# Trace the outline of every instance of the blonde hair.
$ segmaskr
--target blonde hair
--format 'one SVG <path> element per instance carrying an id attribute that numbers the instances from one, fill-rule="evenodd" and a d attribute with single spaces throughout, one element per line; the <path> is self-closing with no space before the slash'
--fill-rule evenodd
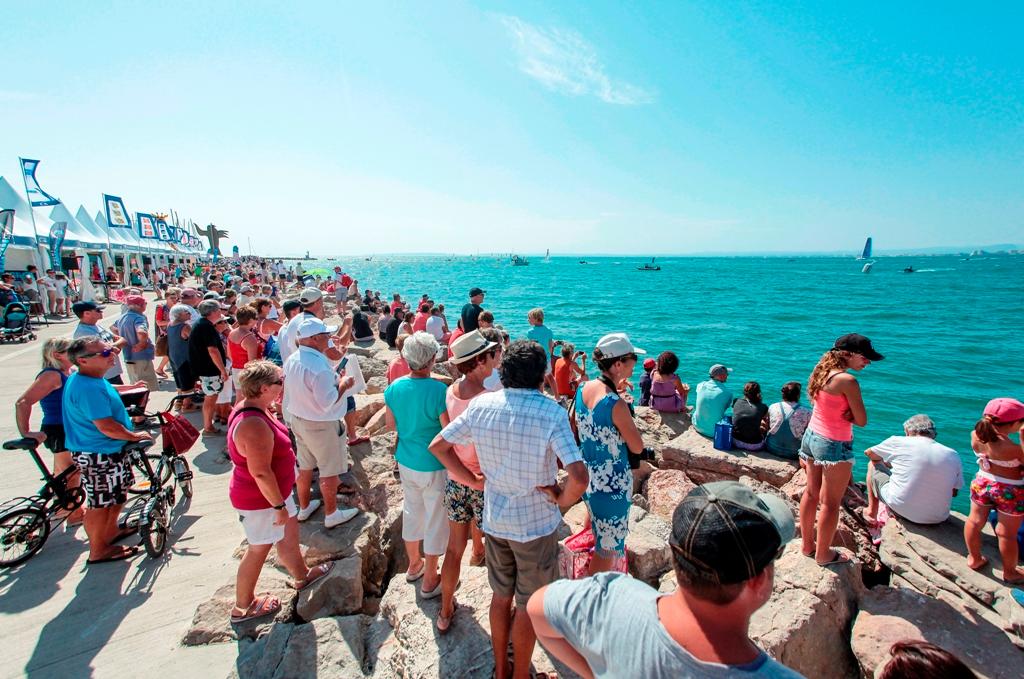
<path id="1" fill-rule="evenodd" d="M 845 371 L 853 354 L 852 352 L 835 349 L 831 349 L 822 356 L 809 377 L 807 392 L 812 403 L 819 391 L 824 387 L 832 373 L 839 371 Z"/>
<path id="2" fill-rule="evenodd" d="M 240 389 L 244 398 L 255 398 L 260 397 L 263 387 L 276 383 L 280 379 L 281 369 L 271 361 L 261 359 L 248 362 L 238 377 Z"/>
<path id="3" fill-rule="evenodd" d="M 538 323 L 543 324 L 544 320 L 544 313 L 543 309 L 538 307 L 538 308 L 531 309 L 528 313 L 528 320 L 534 321 Z"/>
<path id="4" fill-rule="evenodd" d="M 166 289 L 165 296 L 176 296 L 180 297 L 182 289 L 177 286 L 171 286 Z"/>
<path id="5" fill-rule="evenodd" d="M 71 345 L 71 340 L 67 338 L 50 338 L 45 341 L 42 348 L 42 368 L 64 369 L 61 363 L 55 356 L 56 353 L 66 353 Z"/>

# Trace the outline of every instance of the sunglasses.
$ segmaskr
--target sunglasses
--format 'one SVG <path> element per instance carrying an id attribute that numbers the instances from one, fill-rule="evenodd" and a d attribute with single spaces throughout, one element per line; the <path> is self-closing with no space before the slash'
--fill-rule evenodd
<path id="1" fill-rule="evenodd" d="M 282 377 L 270 383 L 275 385 L 282 386 L 284 383 L 284 378 Z"/>
<path id="2" fill-rule="evenodd" d="M 108 358 L 114 354 L 114 349 L 108 348 L 98 352 L 94 352 L 81 355 L 80 358 L 89 358 L 93 357 L 100 356 L 104 358 Z"/>

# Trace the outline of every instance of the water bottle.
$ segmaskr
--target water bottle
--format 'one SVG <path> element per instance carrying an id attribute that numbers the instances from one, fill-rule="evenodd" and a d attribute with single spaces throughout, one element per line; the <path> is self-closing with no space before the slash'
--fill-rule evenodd
<path id="1" fill-rule="evenodd" d="M 732 434 L 733 426 L 731 422 L 728 418 L 724 418 L 715 424 L 713 443 L 713 447 L 718 450 L 725 451 L 730 451 L 733 446 L 733 439 Z"/>

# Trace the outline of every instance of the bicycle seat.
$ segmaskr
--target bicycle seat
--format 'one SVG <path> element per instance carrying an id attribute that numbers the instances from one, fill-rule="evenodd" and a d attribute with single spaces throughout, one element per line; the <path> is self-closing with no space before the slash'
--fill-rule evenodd
<path id="1" fill-rule="evenodd" d="M 27 437 L 23 438 L 4 442 L 2 447 L 6 450 L 34 450 L 41 444 L 35 438 Z"/>
<path id="2" fill-rule="evenodd" d="M 152 439 L 148 440 L 126 442 L 122 448 L 122 452 L 129 453 L 137 451 L 141 452 L 146 450 L 154 444 L 154 441 Z"/>

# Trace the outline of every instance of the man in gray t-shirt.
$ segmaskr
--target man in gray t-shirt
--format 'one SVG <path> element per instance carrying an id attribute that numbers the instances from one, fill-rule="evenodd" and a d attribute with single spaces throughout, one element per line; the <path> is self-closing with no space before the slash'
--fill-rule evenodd
<path id="1" fill-rule="evenodd" d="M 579 581 L 559 580 L 535 592 L 527 607 L 539 640 L 547 650 L 583 677 L 613 678 L 652 677 L 685 677 L 733 679 L 796 679 L 802 676 L 771 658 L 748 638 L 750 616 L 771 598 L 774 575 L 773 562 L 795 532 L 793 516 L 784 500 L 773 495 L 757 494 L 737 482 L 726 481 L 697 486 L 674 511 L 671 541 L 678 587 L 674 593 L 662 594 L 644 583 L 618 573 L 603 573 Z"/>
<path id="2" fill-rule="evenodd" d="M 73 312 L 80 321 L 73 334 L 74 339 L 85 337 L 95 336 L 107 343 L 119 354 L 122 348 L 127 344 L 127 340 L 116 336 L 110 331 L 98 325 L 99 320 L 103 317 L 103 306 L 87 301 L 80 301 L 72 305 Z M 119 355 L 115 355 L 113 363 L 104 376 L 106 380 L 114 384 L 123 384 L 121 359 Z"/>

